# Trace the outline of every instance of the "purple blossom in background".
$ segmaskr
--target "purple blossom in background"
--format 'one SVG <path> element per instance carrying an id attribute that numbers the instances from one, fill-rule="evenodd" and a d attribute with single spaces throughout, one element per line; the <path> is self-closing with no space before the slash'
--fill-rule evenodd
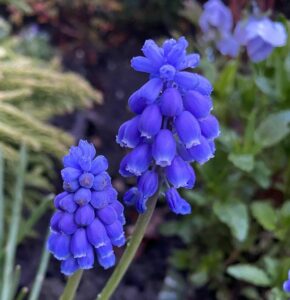
<path id="1" fill-rule="evenodd" d="M 120 174 L 125 177 L 137 176 L 137 186 L 130 189 L 124 196 L 124 202 L 129 205 L 135 205 L 139 213 L 143 213 L 146 209 L 146 201 L 155 194 L 160 184 L 164 183 L 166 188 L 165 197 L 170 209 L 176 214 L 187 214 L 191 212 L 191 206 L 178 194 L 177 189 L 182 187 L 192 189 L 195 183 L 195 173 L 190 163 L 195 161 L 201 165 L 214 156 L 215 149 L 214 140 L 219 134 L 219 125 L 217 119 L 211 115 L 212 103 L 210 95 L 212 91 L 212 85 L 206 78 L 196 73 L 192 73 L 184 70 L 198 66 L 199 62 L 199 54 L 186 54 L 188 43 L 186 38 L 182 37 L 177 40 L 172 39 L 166 40 L 160 48 L 153 40 L 146 40 L 142 50 L 144 56 L 134 57 L 131 62 L 132 67 L 137 71 L 144 72 L 149 75 L 149 81 L 129 97 L 129 108 L 137 115 L 130 120 L 121 125 L 116 140 L 121 146 L 133 149 L 122 160 L 120 166 Z"/>
<path id="2" fill-rule="evenodd" d="M 287 41 L 287 34 L 285 28 L 282 23 L 278 22 L 272 22 L 269 18 L 265 17 L 255 17 L 253 16 L 248 19 L 241 21 L 236 26 L 234 35 L 236 39 L 242 45 L 246 46 L 248 55 L 253 62 L 259 62 L 267 58 L 272 52 L 275 47 L 280 47 L 285 45 Z"/>
<path id="3" fill-rule="evenodd" d="M 203 5 L 204 9 L 201 15 L 199 20 L 199 24 L 204 35 L 205 40 L 210 41 L 214 41 L 218 50 L 224 55 L 235 57 L 238 55 L 240 46 L 238 42 L 235 38 L 232 33 L 233 23 L 233 19 L 231 11 L 222 1 L 218 0 L 210 0 Z"/>
<path id="4" fill-rule="evenodd" d="M 288 280 L 285 281 L 283 285 L 283 290 L 288 293 L 290 293 L 290 270 L 288 273 Z"/>
<path id="5" fill-rule="evenodd" d="M 224 35 L 224 37 L 216 43 L 216 46 L 219 51 L 222 55 L 227 56 L 233 57 L 233 58 L 238 56 L 240 48 L 240 45 L 236 38 L 231 34 L 227 34 L 229 35 Z"/>
<path id="6" fill-rule="evenodd" d="M 232 30 L 233 22 L 233 18 L 230 9 L 220 0 L 210 0 L 205 3 L 203 7 L 204 9 L 202 14 L 199 20 L 199 24 L 207 40 L 215 39 L 216 35 L 216 31 L 218 31 L 220 35 L 228 34 Z"/>
<path id="7" fill-rule="evenodd" d="M 48 242 L 48 249 L 57 259 L 61 261 L 61 272 L 69 276 L 79 269 L 89 269 L 93 267 L 96 257 L 101 267 L 102 265 L 105 269 L 111 267 L 115 264 L 115 255 L 113 250 L 113 246 L 122 247 L 125 243 L 125 238 L 123 227 L 125 220 L 123 213 L 124 207 L 117 199 L 117 191 L 112 187 L 110 176 L 106 171 L 108 167 L 107 159 L 103 156 L 95 156 L 96 152 L 94 146 L 86 141 L 81 140 L 78 146 L 73 146 L 63 160 L 64 168 L 61 172 L 64 191 L 55 197 L 54 204 L 57 210 L 52 217 L 50 224 L 51 232 Z"/>

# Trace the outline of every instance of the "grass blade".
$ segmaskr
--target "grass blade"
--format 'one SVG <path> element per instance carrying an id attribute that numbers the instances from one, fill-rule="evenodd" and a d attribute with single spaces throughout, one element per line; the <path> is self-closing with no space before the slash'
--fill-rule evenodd
<path id="1" fill-rule="evenodd" d="M 20 153 L 20 162 L 18 168 L 17 167 L 16 180 L 15 196 L 10 227 L 8 235 L 7 244 L 5 250 L 4 272 L 3 279 L 3 284 L 1 296 L 0 300 L 9 300 L 10 291 L 13 280 L 12 276 L 13 274 L 13 268 L 14 264 L 17 241 L 19 227 L 21 215 L 22 202 L 23 198 L 24 178 L 27 160 L 27 154 L 25 145 L 22 145 Z"/>
<path id="2" fill-rule="evenodd" d="M 40 292 L 41 288 L 44 278 L 47 268 L 50 256 L 46 246 L 46 242 L 50 231 L 49 229 L 46 240 L 44 245 L 42 254 L 41 259 L 37 273 L 33 286 L 28 300 L 37 300 L 39 297 Z"/>
<path id="3" fill-rule="evenodd" d="M 23 287 L 18 294 L 16 298 L 16 300 L 23 300 L 27 294 L 28 293 L 28 289 L 27 287 Z"/>
<path id="4" fill-rule="evenodd" d="M 13 281 L 11 285 L 9 295 L 9 299 L 15 299 L 15 296 L 17 292 L 19 281 L 21 273 L 21 267 L 20 265 L 16 265 L 13 276 Z"/>
<path id="5" fill-rule="evenodd" d="M 2 251 L 4 242 L 4 214 L 5 216 L 4 208 L 5 210 L 4 201 L 4 190 L 3 192 L 4 186 L 4 162 L 3 155 L 1 147 L 0 148 L 0 251 Z M 2 289 L 2 284 L 3 274 L 0 274 L 0 292 Z M 2 258 L 0 254 L 0 267 L 2 270 Z"/>
<path id="6" fill-rule="evenodd" d="M 0 248 L 1 250 L 3 245 L 4 239 L 4 208 L 5 210 L 4 201 L 4 165 L 3 154 L 0 148 Z"/>
<path id="7" fill-rule="evenodd" d="M 33 227 L 43 215 L 46 211 L 49 205 L 52 203 L 53 195 L 48 195 L 41 203 L 41 204 L 37 206 L 29 217 L 29 219 L 21 225 L 21 227 L 18 236 L 18 243 L 20 243 L 25 237 L 31 231 Z"/>

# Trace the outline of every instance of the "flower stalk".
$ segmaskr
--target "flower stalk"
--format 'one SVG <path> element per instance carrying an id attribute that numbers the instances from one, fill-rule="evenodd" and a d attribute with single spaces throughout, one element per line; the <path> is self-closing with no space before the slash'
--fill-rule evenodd
<path id="1" fill-rule="evenodd" d="M 146 212 L 140 215 L 136 223 L 135 229 L 133 233 L 131 238 L 127 244 L 127 247 L 123 254 L 119 263 L 114 270 L 110 278 L 107 282 L 101 293 L 97 296 L 96 300 L 108 300 L 112 295 L 118 286 L 123 277 L 130 265 L 140 245 L 145 233 L 147 227 L 153 214 L 159 195 L 159 189 L 156 194 L 148 200 L 148 204 Z"/>
<path id="2" fill-rule="evenodd" d="M 73 300 L 81 279 L 83 272 L 83 270 L 79 270 L 76 272 L 71 276 L 70 276 L 68 280 L 65 288 L 62 295 L 61 294 L 60 300 Z"/>

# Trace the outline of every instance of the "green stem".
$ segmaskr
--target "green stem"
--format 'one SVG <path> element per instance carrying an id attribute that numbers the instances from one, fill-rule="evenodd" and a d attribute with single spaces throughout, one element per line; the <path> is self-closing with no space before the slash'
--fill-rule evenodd
<path id="1" fill-rule="evenodd" d="M 111 295 L 112 295 L 119 284 L 131 263 L 136 253 L 145 233 L 148 224 L 153 214 L 159 194 L 158 191 L 153 197 L 148 200 L 148 204 L 147 211 L 139 216 L 136 224 L 134 232 L 130 240 L 127 245 L 127 247 L 121 258 L 119 263 L 112 274 L 110 278 L 107 282 L 101 293 L 98 295 L 97 300 L 106 300 L 110 299 Z"/>
<path id="2" fill-rule="evenodd" d="M 77 289 L 79 285 L 83 272 L 83 270 L 79 270 L 73 274 L 68 280 L 65 288 L 62 295 L 61 294 L 60 300 L 73 300 Z"/>

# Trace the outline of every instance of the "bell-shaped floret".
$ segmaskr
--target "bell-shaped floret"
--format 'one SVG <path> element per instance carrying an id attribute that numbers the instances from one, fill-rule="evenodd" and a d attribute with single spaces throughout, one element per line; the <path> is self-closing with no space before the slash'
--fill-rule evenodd
<path id="1" fill-rule="evenodd" d="M 87 237 L 86 230 L 83 228 L 78 228 L 76 232 L 72 235 L 70 246 L 70 251 L 72 254 L 74 258 L 78 258 L 86 256 L 87 251 L 90 246 Z"/>
<path id="2" fill-rule="evenodd" d="M 61 211 L 56 211 L 53 215 L 50 221 L 50 229 L 55 232 L 59 232 L 60 230 L 59 226 L 59 222 L 61 219 L 64 213 Z"/>
<path id="3" fill-rule="evenodd" d="M 147 106 L 142 113 L 141 116 L 138 127 L 142 137 L 150 138 L 154 136 L 158 133 L 161 128 L 162 122 L 162 117 L 159 106 L 156 104 L 152 104 L 148 106 Z"/>
<path id="4" fill-rule="evenodd" d="M 213 153 L 211 148 L 207 140 L 203 137 L 201 137 L 201 143 L 198 145 L 191 147 L 193 148 L 188 149 L 188 151 L 193 160 L 198 162 L 199 164 L 203 164 L 209 160 L 213 157 Z"/>
<path id="5" fill-rule="evenodd" d="M 188 167 L 188 163 L 183 160 L 180 156 L 176 156 L 172 162 L 172 164 L 165 169 L 167 180 L 176 188 L 184 187 L 187 188 L 192 188 L 195 180 L 195 177 L 191 170 Z"/>
<path id="6" fill-rule="evenodd" d="M 93 185 L 93 189 L 97 191 L 102 191 L 107 188 L 111 185 L 111 178 L 107 172 L 103 172 L 96 176 L 95 176 Z"/>
<path id="7" fill-rule="evenodd" d="M 203 95 L 200 93 L 196 91 L 189 91 L 183 96 L 183 100 L 184 108 L 194 115 L 195 118 L 199 119 L 207 117 L 212 109 L 212 102 L 209 96 Z"/>
<path id="8" fill-rule="evenodd" d="M 133 151 L 126 156 L 126 161 L 125 170 L 132 174 L 136 176 L 140 176 L 141 174 L 147 170 L 151 162 L 152 157 L 151 154 L 151 148 L 149 144 L 145 143 L 138 145 Z"/>
<path id="9" fill-rule="evenodd" d="M 174 124 L 175 124 L 175 128 L 181 142 L 184 143 L 186 148 L 189 148 L 200 143 L 201 133 L 200 127 L 198 122 L 195 118 L 190 112 L 186 111 L 184 111 L 177 117 Z"/>
<path id="10" fill-rule="evenodd" d="M 98 155 L 92 162 L 91 168 L 90 172 L 95 175 L 97 175 L 107 170 L 108 168 L 108 160 L 102 155 Z"/>
<path id="11" fill-rule="evenodd" d="M 97 253 L 97 256 L 99 264 L 105 269 L 107 269 L 114 266 L 116 261 L 115 255 L 113 251 L 109 253 L 110 254 L 104 256 L 100 256 L 98 253 L 98 249 L 96 249 Z"/>
<path id="12" fill-rule="evenodd" d="M 63 169 L 62 168 L 61 173 L 62 179 L 67 182 L 69 182 L 78 179 L 82 172 L 80 169 L 72 168 L 73 167 L 68 167 Z"/>
<path id="13" fill-rule="evenodd" d="M 177 214 L 183 214 L 181 215 L 190 214 L 191 212 L 191 208 L 188 202 L 187 202 L 182 198 L 180 196 L 177 190 L 173 188 L 170 188 L 166 191 L 165 196 L 166 200 L 171 211 Z"/>
<path id="14" fill-rule="evenodd" d="M 60 231 L 68 235 L 74 234 L 78 227 L 74 221 L 74 214 L 67 213 L 63 213 L 63 214 L 59 222 L 59 227 Z"/>
<path id="15" fill-rule="evenodd" d="M 79 269 L 79 265 L 78 264 L 77 259 L 73 258 L 72 256 L 61 262 L 61 273 L 62 273 L 67 276 L 70 276 L 74 273 Z"/>
<path id="16" fill-rule="evenodd" d="M 146 40 L 142 48 L 142 51 L 147 58 L 152 62 L 152 64 L 158 67 L 159 66 L 163 63 L 164 59 L 163 54 L 161 50 L 158 46 L 153 40 L 149 39 L 150 40 Z"/>
<path id="17" fill-rule="evenodd" d="M 118 216 L 115 210 L 112 206 L 113 205 L 109 205 L 103 208 L 98 210 L 97 213 L 98 218 L 102 221 L 103 224 L 108 225 L 113 223 L 116 221 L 117 221 Z"/>
<path id="18" fill-rule="evenodd" d="M 92 194 L 90 189 L 84 188 L 80 188 L 74 195 L 74 202 L 81 206 L 88 204 L 91 200 L 91 194 Z"/>
<path id="19" fill-rule="evenodd" d="M 91 203 L 90 203 L 94 208 L 99 209 L 100 209 L 107 206 L 107 205 L 111 203 L 117 199 L 117 193 L 115 189 L 111 186 L 108 187 L 108 188 L 102 191 L 94 192 L 92 192 L 92 196 Z"/>
<path id="20" fill-rule="evenodd" d="M 66 196 L 62 198 L 59 202 L 59 206 L 61 209 L 70 213 L 73 213 L 77 208 L 77 206 L 75 202 L 74 203 L 74 198 L 73 194 L 67 194 Z"/>
<path id="21" fill-rule="evenodd" d="M 214 139 L 218 137 L 220 133 L 219 125 L 218 121 L 215 116 L 211 115 L 210 115 L 204 119 L 200 120 L 199 121 L 200 126 L 202 134 L 206 139 Z"/>
<path id="22" fill-rule="evenodd" d="M 137 187 L 132 187 L 126 192 L 123 198 L 124 203 L 129 206 L 131 205 L 135 205 L 136 201 L 138 200 L 141 195 L 141 194 Z"/>
<path id="23" fill-rule="evenodd" d="M 85 256 L 77 259 L 78 264 L 81 269 L 89 269 L 93 268 L 94 262 L 94 250 L 92 246 L 90 246 L 87 248 L 87 252 Z"/>
<path id="24" fill-rule="evenodd" d="M 86 226 L 90 225 L 93 221 L 95 217 L 95 213 L 93 207 L 89 204 L 82 206 L 77 209 L 75 215 L 75 222 L 80 226 Z"/>
<path id="25" fill-rule="evenodd" d="M 70 240 L 71 242 L 70 236 L 67 235 L 62 233 L 51 233 L 49 237 L 47 246 L 49 251 L 54 255 L 54 257 L 60 260 L 63 260 L 69 257 L 70 253 Z"/>
<path id="26" fill-rule="evenodd" d="M 140 116 L 137 116 L 132 119 L 122 124 L 119 130 L 118 134 L 116 138 L 117 143 L 121 145 L 123 147 L 133 148 L 137 146 L 140 142 L 141 139 L 139 130 L 138 129 L 139 122 Z"/>
<path id="27" fill-rule="evenodd" d="M 144 173 L 141 176 L 138 181 L 138 190 L 140 191 L 144 198 L 148 198 L 154 195 L 156 192 L 158 188 L 158 174 L 154 171 L 149 171 L 149 170 Z"/>
<path id="28" fill-rule="evenodd" d="M 105 244 L 109 238 L 107 234 L 106 230 L 102 222 L 97 218 L 95 218 L 93 222 L 86 228 L 86 232 L 88 240 L 93 246 L 97 248 Z"/>
<path id="29" fill-rule="evenodd" d="M 183 106 L 182 102 L 182 98 L 178 89 L 174 88 L 167 88 L 163 93 L 160 99 L 160 109 L 163 116 L 172 117 L 178 115 L 182 112 Z"/>
<path id="30" fill-rule="evenodd" d="M 72 193 L 78 190 L 80 186 L 79 183 L 80 182 L 76 179 L 77 180 L 73 180 L 68 182 L 64 181 L 63 184 L 63 189 L 68 192 L 71 193 Z"/>
<path id="31" fill-rule="evenodd" d="M 79 182 L 82 187 L 89 189 L 93 186 L 94 177 L 92 173 L 86 173 L 88 172 L 84 173 L 79 177 Z"/>
<path id="32" fill-rule="evenodd" d="M 155 160 L 156 164 L 162 166 L 160 167 L 165 167 L 170 165 L 176 153 L 176 143 L 174 138 L 173 135 L 170 130 L 166 129 L 163 129 L 159 131 L 159 132 L 156 136 L 152 146 L 152 155 Z"/>

